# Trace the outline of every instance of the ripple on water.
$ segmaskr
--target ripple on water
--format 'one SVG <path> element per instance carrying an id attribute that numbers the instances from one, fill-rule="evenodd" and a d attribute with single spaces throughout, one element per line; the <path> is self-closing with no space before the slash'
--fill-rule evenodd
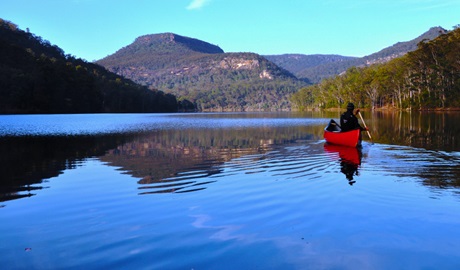
<path id="1" fill-rule="evenodd" d="M 149 183 L 139 187 L 141 194 L 170 193 L 180 193 L 197 191 L 205 189 L 213 185 L 218 181 L 245 181 L 245 179 L 262 178 L 266 180 L 280 181 L 297 179 L 302 180 L 316 179 L 324 177 L 324 172 L 330 169 L 331 163 L 324 151 L 321 145 L 297 145 L 299 146 L 287 148 L 281 146 L 264 153 L 243 155 L 228 161 L 212 160 L 181 172 L 176 173 L 174 176 L 152 183 L 152 181 L 145 181 Z M 261 184 L 258 180 L 254 182 Z"/>
<path id="2" fill-rule="evenodd" d="M 405 146 L 383 145 L 374 145 L 368 152 L 368 156 L 364 170 L 371 169 L 374 171 L 378 171 L 386 175 L 394 175 L 404 177 L 428 178 L 432 177 L 439 178 L 439 177 L 450 178 L 458 176 L 460 172 L 460 158 L 457 153 L 451 153 L 439 151 L 435 151 Z"/>

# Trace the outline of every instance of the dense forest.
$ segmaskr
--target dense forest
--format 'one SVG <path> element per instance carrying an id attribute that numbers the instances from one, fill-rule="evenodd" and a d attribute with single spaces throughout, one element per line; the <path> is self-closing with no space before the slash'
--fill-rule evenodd
<path id="1" fill-rule="evenodd" d="M 0 19 L 0 113 L 68 113 L 123 112 L 172 112 L 177 111 L 180 105 L 177 101 L 175 96 L 156 90 L 149 89 L 113 73 L 98 65 L 87 62 L 69 55 L 65 55 L 63 50 L 40 37 L 26 31 L 21 30 L 13 23 Z"/>
<path id="2" fill-rule="evenodd" d="M 255 53 L 226 53 L 217 46 L 203 41 L 170 33 L 139 36 L 133 43 L 96 62 L 111 71 L 152 88 L 156 88 L 175 95 L 182 99 L 190 100 L 200 110 L 206 111 L 213 110 L 236 111 L 279 110 L 290 109 L 289 96 L 307 84 L 265 58 Z"/>
<path id="3" fill-rule="evenodd" d="M 442 34 L 435 39 L 420 41 L 416 50 L 383 64 L 375 64 L 368 67 L 353 67 L 348 69 L 345 74 L 323 80 L 321 83 L 303 88 L 291 97 L 292 102 L 300 109 L 341 107 L 349 101 L 353 101 L 359 107 L 379 108 L 386 107 L 401 109 L 437 109 L 460 108 L 460 28 L 456 27 L 452 31 Z"/>

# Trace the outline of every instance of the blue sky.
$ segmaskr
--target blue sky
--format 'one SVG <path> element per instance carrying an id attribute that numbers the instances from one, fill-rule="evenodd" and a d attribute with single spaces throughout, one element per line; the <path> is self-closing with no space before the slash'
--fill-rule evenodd
<path id="1" fill-rule="evenodd" d="M 62 48 L 65 52 L 90 61 L 102 58 L 133 42 L 135 38 L 142 35 L 169 32 L 200 39 L 219 46 L 226 52 L 253 52 L 261 54 L 279 54 L 290 53 L 313 54 L 337 54 L 347 56 L 364 56 L 376 52 L 397 42 L 411 40 L 434 26 L 440 26 L 450 30 L 456 25 L 460 24 L 460 1 L 455 0 L 264 0 L 17 0 L 0 0 L 0 18 L 11 21 L 24 30 L 28 27 L 31 32 Z"/>

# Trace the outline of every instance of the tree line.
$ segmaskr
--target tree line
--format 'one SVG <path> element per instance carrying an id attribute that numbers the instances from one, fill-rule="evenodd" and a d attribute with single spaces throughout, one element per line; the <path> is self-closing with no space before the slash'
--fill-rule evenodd
<path id="1" fill-rule="evenodd" d="M 460 29 L 457 25 L 453 30 L 443 34 L 431 41 L 425 40 L 419 42 L 417 50 L 410 52 L 403 56 L 392 60 L 384 64 L 377 64 L 366 67 L 351 67 L 343 74 L 324 80 L 317 84 L 303 88 L 291 96 L 291 101 L 298 109 L 303 110 L 318 108 L 338 108 L 351 101 L 361 108 L 365 107 L 374 109 L 379 108 L 412 109 L 422 110 L 429 109 L 437 109 L 460 108 Z"/>
<path id="2" fill-rule="evenodd" d="M 21 30 L 13 23 L 0 19 L 0 113 L 87 113 L 110 112 L 176 112 L 180 104 L 172 94 L 166 94 L 161 91 L 149 89 L 108 71 L 104 68 L 69 55 L 65 55 L 63 50 L 38 36 Z"/>

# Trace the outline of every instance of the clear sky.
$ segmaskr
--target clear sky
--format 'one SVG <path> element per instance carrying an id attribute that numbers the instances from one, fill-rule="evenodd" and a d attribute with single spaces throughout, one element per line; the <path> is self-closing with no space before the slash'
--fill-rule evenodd
<path id="1" fill-rule="evenodd" d="M 91 61 L 100 59 L 133 42 L 135 38 L 142 35 L 169 32 L 206 41 L 219 46 L 226 52 L 253 52 L 261 54 L 279 54 L 290 53 L 313 54 L 335 54 L 360 57 L 371 54 L 400 41 L 407 41 L 417 37 L 432 27 L 440 26 L 452 31 L 453 26 L 460 24 L 460 0 L 248 0 L 0 0 L 0 18 L 11 21 L 25 31 L 28 27 L 31 32 L 62 48 L 66 53 Z"/>

